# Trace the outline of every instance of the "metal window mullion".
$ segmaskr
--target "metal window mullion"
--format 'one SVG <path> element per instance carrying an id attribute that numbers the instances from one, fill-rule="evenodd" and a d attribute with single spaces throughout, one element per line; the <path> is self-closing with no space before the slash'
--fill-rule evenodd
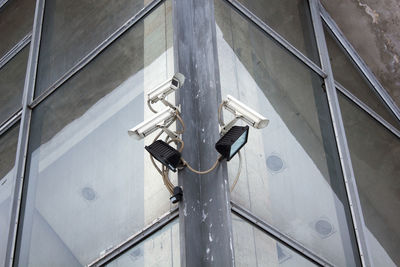
<path id="1" fill-rule="evenodd" d="M 226 1 L 243 15 L 257 25 L 260 29 L 277 42 L 306 65 L 323 78 L 327 76 L 326 72 L 322 69 L 306 56 L 295 47 L 283 37 L 255 15 L 243 5 L 236 0 L 224 0 Z"/>
<path id="2" fill-rule="evenodd" d="M 362 212 L 353 169 L 349 150 L 346 137 L 336 90 L 326 42 L 319 10 L 320 5 L 319 0 L 309 0 L 311 14 L 319 52 L 322 68 L 329 75 L 325 79 L 325 84 L 329 107 L 331 115 L 338 150 L 343 174 L 347 196 L 348 198 L 353 225 L 362 265 L 365 266 L 371 266 L 372 263 L 366 239 L 365 228 L 366 228 Z"/>
<path id="3" fill-rule="evenodd" d="M 0 9 L 9 1 L 7 0 L 0 0 Z"/>
<path id="4" fill-rule="evenodd" d="M 250 211 L 244 208 L 237 204 L 232 201 L 231 204 L 232 211 L 237 215 L 238 215 L 252 225 L 260 229 L 267 234 L 277 241 L 283 244 L 302 256 L 320 265 L 325 266 L 334 266 L 331 262 L 319 256 L 299 242 L 287 235 L 283 233 L 278 229 L 259 217 L 255 215 Z"/>
<path id="5" fill-rule="evenodd" d="M 31 41 L 32 32 L 30 32 L 25 36 L 13 47 L 0 59 L 0 69 L 3 67 L 15 56 Z"/>
<path id="6" fill-rule="evenodd" d="M 126 240 L 120 244 L 116 246 L 105 254 L 88 265 L 88 267 L 102 266 L 108 263 L 119 256 L 124 253 L 131 248 L 136 245 L 148 238 L 168 224 L 175 219 L 178 218 L 179 214 L 178 207 L 167 213 L 159 218 L 151 224 L 146 227 L 137 233 L 133 235 Z"/>
<path id="7" fill-rule="evenodd" d="M 78 72 L 87 65 L 98 55 L 129 29 L 152 11 L 156 7 L 165 0 L 153 0 L 143 8 L 121 26 L 108 37 L 92 50 L 89 52 L 82 58 L 71 68 L 66 72 L 48 88 L 45 90 L 38 96 L 29 103 L 30 108 L 32 109 L 42 102 L 45 99 L 64 84 L 64 83 Z"/>
<path id="8" fill-rule="evenodd" d="M 337 89 L 338 90 L 350 100 L 359 107 L 367 113 L 374 119 L 379 123 L 390 131 L 395 135 L 400 138 L 400 131 L 391 124 L 385 120 L 378 114 L 372 109 L 370 107 L 360 100 L 344 87 L 339 82 L 335 81 L 335 85 Z"/>
<path id="9" fill-rule="evenodd" d="M 22 111 L 22 109 L 20 109 L 13 114 L 6 120 L 0 125 L 0 136 L 4 134 L 8 129 L 18 122 L 21 117 Z"/>
<path id="10" fill-rule="evenodd" d="M 350 43 L 345 37 L 344 35 L 337 25 L 327 12 L 321 4 L 320 6 L 320 13 L 322 18 L 331 31 L 335 37 L 340 43 L 350 57 L 378 94 L 383 100 L 399 121 L 400 121 L 400 109 L 389 94 L 381 84 Z"/>
<path id="11" fill-rule="evenodd" d="M 24 86 L 24 90 L 22 102 L 22 108 L 21 121 L 18 140 L 15 164 L 15 177 L 14 188 L 11 199 L 12 201 L 10 213 L 10 225 L 8 237 L 6 257 L 4 266 L 12 267 L 14 261 L 17 235 L 22 199 L 22 191 L 24 178 L 24 174 L 28 147 L 29 131 L 32 111 L 28 106 L 33 97 L 36 75 L 40 42 L 43 17 L 45 0 L 37 0 L 36 5 L 34 22 L 33 27 L 33 31 L 28 60 Z"/>

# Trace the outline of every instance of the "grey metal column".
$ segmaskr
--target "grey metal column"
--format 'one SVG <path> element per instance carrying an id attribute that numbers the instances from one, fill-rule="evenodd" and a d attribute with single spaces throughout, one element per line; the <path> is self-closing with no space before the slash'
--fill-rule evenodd
<path id="1" fill-rule="evenodd" d="M 25 165 L 26 161 L 28 145 L 30 123 L 32 111 L 27 105 L 32 101 L 33 97 L 35 83 L 40 41 L 45 0 L 37 0 L 36 5 L 35 17 L 33 26 L 32 37 L 26 74 L 22 104 L 22 111 L 21 120 L 15 165 L 15 172 L 16 178 L 13 192 L 12 193 L 12 199 L 9 234 L 8 239 L 6 257 L 6 262 L 5 266 L 11 266 L 13 265 L 16 241 L 22 196 L 22 189 L 24 178 Z"/>
<path id="2" fill-rule="evenodd" d="M 343 123 L 332 71 L 320 15 L 319 6 L 320 5 L 319 0 L 309 0 L 313 24 L 320 56 L 321 64 L 323 71 L 327 73 L 327 78 L 325 78 L 325 83 L 329 106 L 336 138 L 345 185 L 350 207 L 351 214 L 362 265 L 371 267 L 372 263 L 366 240 L 365 230 L 365 225 L 364 221 L 357 189 L 349 151 Z"/>
<path id="3" fill-rule="evenodd" d="M 184 74 L 186 78 L 185 84 L 179 91 L 177 101 L 181 106 L 181 112 L 186 128 L 183 138 L 185 144 L 182 156 L 196 169 L 204 170 L 210 168 L 218 156 L 214 146 L 219 137 L 217 113 L 218 107 L 221 100 L 216 41 L 216 35 L 213 0 L 173 0 L 174 46 L 175 70 Z M 179 206 L 181 249 L 181 264 L 188 267 L 201 266 L 234 266 L 229 187 L 227 177 L 226 164 L 223 164 L 207 175 L 200 175 L 193 173 L 186 169 L 179 172 L 179 184 L 183 187 L 184 197 Z"/>

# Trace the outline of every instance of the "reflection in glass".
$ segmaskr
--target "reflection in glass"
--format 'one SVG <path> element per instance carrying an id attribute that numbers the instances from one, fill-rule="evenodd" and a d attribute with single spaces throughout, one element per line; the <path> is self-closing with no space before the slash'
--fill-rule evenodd
<path id="1" fill-rule="evenodd" d="M 158 266 L 167 267 L 180 267 L 180 260 L 179 227 L 178 220 L 175 220 L 168 225 L 129 250 L 105 266 L 110 267 L 154 267 Z"/>
<path id="2" fill-rule="evenodd" d="M 334 38 L 326 26 L 324 28 L 325 32 L 325 36 L 329 53 L 330 59 L 335 80 L 337 81 L 359 99 L 371 108 L 385 120 L 400 130 L 400 123 L 387 107 L 366 79 L 354 64 L 347 54 Z"/>
<path id="3" fill-rule="evenodd" d="M 134 16 L 144 5 L 144 0 L 122 0 L 118 1 L 100 0 L 93 1 L 87 0 L 54 0 L 45 2 L 45 8 L 39 58 L 38 73 L 35 96 L 37 96 L 49 87 L 80 60 L 107 38 L 130 18 Z"/>
<path id="4" fill-rule="evenodd" d="M 13 0 L 7 2 L 4 6 L 0 8 L 0 34 L 1 38 L 0 45 L 0 58 L 2 57 L 29 33 L 32 29 L 35 7 L 35 0 Z"/>
<path id="5" fill-rule="evenodd" d="M 270 0 L 266 1 L 258 0 L 238 0 L 242 4 L 259 18 L 281 35 L 305 55 L 319 65 L 319 57 L 314 36 L 314 31 L 312 25 L 310 11 L 308 1 L 304 0 Z"/>
<path id="6" fill-rule="evenodd" d="M 24 83 L 26 71 L 27 62 L 29 53 L 29 45 L 23 49 L 13 58 L 5 65 L 0 69 L 0 124 L 6 120 L 21 108 L 22 102 L 22 96 L 24 87 Z"/>
<path id="7" fill-rule="evenodd" d="M 340 105 L 353 167 L 365 222 L 367 227 L 367 238 L 374 265 L 375 266 L 400 266 L 400 257 L 399 253 L 400 243 L 400 197 L 400 139 L 394 135 L 341 94 L 339 94 L 339 101 Z"/>
<path id="8" fill-rule="evenodd" d="M 269 126 L 261 130 L 250 129 L 248 142 L 243 149 L 243 163 L 242 174 L 231 197 L 234 202 L 244 207 L 329 261 L 338 266 L 355 266 L 360 264 L 354 239 L 344 184 L 333 132 L 327 100 L 323 86 L 323 80 L 292 55 L 278 45 L 264 34 L 260 30 L 221 1 L 215 1 L 217 28 L 216 27 L 219 58 L 222 97 L 231 94 L 270 120 Z M 238 159 L 233 158 L 228 165 L 229 176 L 233 179 L 236 173 Z"/>
<path id="9" fill-rule="evenodd" d="M 108 251 L 170 209 L 169 193 L 163 185 L 162 180 L 151 165 L 148 154 L 144 149 L 144 143 L 151 141 L 152 137 L 144 141 L 137 141 L 128 136 L 126 131 L 153 114 L 144 105 L 146 92 L 173 75 L 171 3 L 166 1 L 112 44 L 83 69 L 71 78 L 33 110 L 26 175 L 23 223 L 18 246 L 18 266 L 84 266 Z"/>
<path id="10" fill-rule="evenodd" d="M 268 235 L 250 224 L 236 215 L 232 215 L 232 224 L 235 259 L 235 267 L 248 266 L 263 266 L 274 267 L 283 266 L 287 267 L 292 266 L 300 267 L 313 266 L 317 266 L 305 258 Z"/>
<path id="11" fill-rule="evenodd" d="M 10 128 L 7 132 L 3 133 L 0 137 L 0 264 L 5 258 L 7 241 L 9 225 L 9 216 L 12 190 L 15 178 L 14 173 L 14 166 L 16 155 L 16 151 L 18 138 L 19 128 L 19 123 Z"/>

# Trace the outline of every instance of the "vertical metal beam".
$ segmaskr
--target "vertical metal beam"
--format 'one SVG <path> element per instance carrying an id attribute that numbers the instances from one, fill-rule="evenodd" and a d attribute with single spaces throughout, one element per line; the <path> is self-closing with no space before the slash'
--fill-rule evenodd
<path id="1" fill-rule="evenodd" d="M 336 90 L 328 53 L 326 42 L 319 10 L 319 0 L 309 0 L 313 24 L 320 56 L 322 68 L 328 75 L 325 79 L 325 83 L 329 106 L 337 144 L 344 180 L 355 232 L 362 265 L 365 266 L 371 266 L 372 263 L 365 236 L 365 224 L 357 189 L 346 137 Z"/>
<path id="2" fill-rule="evenodd" d="M 337 25 L 327 12 L 322 5 L 319 5 L 320 14 L 325 22 L 336 38 L 347 52 L 354 62 L 359 69 L 370 83 L 375 90 L 380 96 L 397 118 L 400 121 L 400 109 L 385 89 L 378 80 L 353 47 L 350 43 L 345 37 Z"/>
<path id="3" fill-rule="evenodd" d="M 25 80 L 22 104 L 22 111 L 21 120 L 15 165 L 15 175 L 16 177 L 14 187 L 12 194 L 12 201 L 10 219 L 10 224 L 7 247 L 6 257 L 4 266 L 13 266 L 14 257 L 18 227 L 22 195 L 22 190 L 24 178 L 24 173 L 27 154 L 30 124 L 32 112 L 28 105 L 32 100 L 34 91 L 39 51 L 41 33 L 44 10 L 45 0 L 37 0 L 36 4 L 35 17 L 33 27 L 32 41 L 31 42 Z"/>
<path id="4" fill-rule="evenodd" d="M 187 162 L 197 169 L 206 170 L 218 159 L 214 146 L 219 138 L 217 111 L 221 101 L 215 25 L 213 0 L 173 0 L 174 46 L 175 69 L 185 75 L 186 81 L 183 87 L 178 92 L 177 101 L 181 106 L 182 117 L 185 123 L 186 128 L 183 138 L 185 145 L 183 156 Z M 227 178 L 226 164 L 221 164 L 218 168 L 206 175 L 200 175 L 193 173 L 186 169 L 179 173 L 179 184 L 183 187 L 184 195 L 179 207 L 181 247 L 181 264 L 188 267 L 201 266 L 234 266 L 232 232 L 229 192 L 229 186 Z"/>

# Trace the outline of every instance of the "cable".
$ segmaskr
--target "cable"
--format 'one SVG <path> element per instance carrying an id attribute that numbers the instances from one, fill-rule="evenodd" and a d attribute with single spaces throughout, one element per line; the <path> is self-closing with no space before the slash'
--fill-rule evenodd
<path id="1" fill-rule="evenodd" d="M 174 186 L 170 180 L 168 174 L 169 170 L 164 166 L 162 166 L 163 174 L 162 176 L 164 183 L 171 195 L 173 194 L 173 190 Z"/>
<path id="2" fill-rule="evenodd" d="M 218 113 L 218 117 L 219 125 L 222 127 L 225 125 L 221 117 L 222 113 L 222 107 L 223 109 L 224 102 L 221 102 L 220 106 L 219 104 Z"/>
<path id="3" fill-rule="evenodd" d="M 230 189 L 230 191 L 231 193 L 234 189 L 237 183 L 241 172 L 242 164 L 242 159 L 240 151 L 238 151 L 239 161 L 239 166 L 237 174 L 233 183 Z"/>
<path id="4" fill-rule="evenodd" d="M 154 109 L 153 108 L 150 103 L 150 99 L 148 99 L 147 102 L 147 104 L 150 110 L 154 113 L 158 113 L 159 112 Z"/>
<path id="5" fill-rule="evenodd" d="M 209 169 L 205 171 L 200 171 L 196 170 L 193 168 L 182 158 L 181 159 L 185 166 L 189 168 L 188 169 L 195 173 L 199 174 L 203 175 L 201 174 L 206 174 L 211 172 L 212 171 L 217 167 L 219 162 L 222 157 L 223 156 L 219 156 L 213 166 Z"/>
<path id="6" fill-rule="evenodd" d="M 185 130 L 185 125 L 182 118 L 180 116 L 178 111 L 177 110 L 176 116 L 180 123 L 182 127 L 182 131 L 176 131 L 177 134 L 183 134 Z"/>

